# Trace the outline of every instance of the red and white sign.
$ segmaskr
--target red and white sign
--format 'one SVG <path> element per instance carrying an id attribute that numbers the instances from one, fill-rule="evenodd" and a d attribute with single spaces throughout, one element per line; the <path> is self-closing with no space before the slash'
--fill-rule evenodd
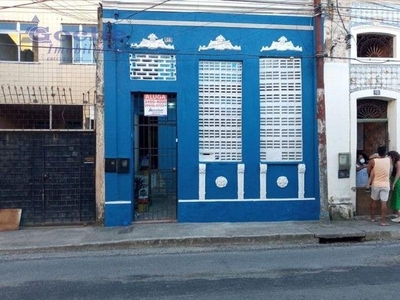
<path id="1" fill-rule="evenodd" d="M 166 94 L 144 94 L 144 115 L 147 116 L 167 116 L 167 100 L 168 98 Z"/>

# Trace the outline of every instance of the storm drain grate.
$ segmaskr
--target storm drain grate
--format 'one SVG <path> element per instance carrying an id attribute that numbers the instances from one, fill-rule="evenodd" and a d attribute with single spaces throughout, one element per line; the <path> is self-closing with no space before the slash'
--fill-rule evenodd
<path id="1" fill-rule="evenodd" d="M 365 241 L 365 235 L 361 235 L 359 236 L 348 236 L 342 237 L 344 236 L 332 237 L 333 236 L 327 237 L 318 237 L 319 243 L 320 244 L 324 244 L 343 243 L 360 243 Z"/>
<path id="2" fill-rule="evenodd" d="M 315 234 L 315 236 L 318 240 L 320 244 L 324 244 L 345 243 L 360 243 L 365 241 L 365 232 L 361 231 L 357 231 L 353 232 L 345 232 L 347 233 L 339 232 L 325 232 L 317 234 Z"/>

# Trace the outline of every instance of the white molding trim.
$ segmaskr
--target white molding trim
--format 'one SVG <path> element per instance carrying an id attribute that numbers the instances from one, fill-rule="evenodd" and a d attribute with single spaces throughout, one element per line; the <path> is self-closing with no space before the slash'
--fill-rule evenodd
<path id="1" fill-rule="evenodd" d="M 304 199 L 305 189 L 305 179 L 306 165 L 304 164 L 299 164 L 298 167 L 298 198 L 300 199 Z"/>
<path id="2" fill-rule="evenodd" d="M 115 201 L 107 201 L 106 200 L 105 205 L 118 205 L 125 204 L 123 205 L 130 204 L 128 205 L 132 204 L 132 201 L 126 200 L 127 201 L 122 200 L 119 200 Z"/>
<path id="3" fill-rule="evenodd" d="M 104 18 L 102 23 L 114 23 L 126 25 L 145 25 L 168 26 L 176 26 L 199 27 L 212 27 L 235 28 L 245 28 L 264 29 L 287 30 L 300 30 L 309 31 L 313 30 L 313 26 L 305 25 L 292 25 L 270 24 L 242 23 L 213 22 L 172 21 L 154 20 L 124 20 L 120 19 L 116 20 L 113 18 Z"/>
<path id="4" fill-rule="evenodd" d="M 238 188 L 238 198 L 239 200 L 243 200 L 244 198 L 244 178 L 245 168 L 245 164 L 238 164 L 237 166 L 237 170 Z"/>
<path id="5" fill-rule="evenodd" d="M 317 199 L 315 198 L 271 198 L 267 199 L 244 199 L 243 202 L 278 202 L 297 201 L 313 201 Z M 202 201 L 198 199 L 179 199 L 178 202 L 181 203 L 187 203 L 204 202 L 202 203 L 209 202 L 238 202 L 237 199 L 207 199 L 206 201 Z"/>
<path id="6" fill-rule="evenodd" d="M 206 188 L 206 164 L 199 164 L 199 200 L 205 200 Z"/>
<path id="7" fill-rule="evenodd" d="M 260 199 L 266 199 L 267 193 L 267 187 L 266 183 L 267 175 L 267 164 L 261 164 L 260 162 Z"/>

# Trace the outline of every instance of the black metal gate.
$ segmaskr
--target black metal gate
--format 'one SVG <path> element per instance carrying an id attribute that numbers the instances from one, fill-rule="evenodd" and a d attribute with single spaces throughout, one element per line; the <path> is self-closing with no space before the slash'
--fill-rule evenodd
<path id="1" fill-rule="evenodd" d="M 19 132 L 7 131 L 0 133 L 0 150 L 2 154 L 0 165 L 0 208 L 22 208 L 21 225 L 67 224 L 78 224 L 94 222 L 95 218 L 94 162 L 95 148 L 95 132 Z"/>
<path id="2" fill-rule="evenodd" d="M 177 103 L 175 94 L 168 94 L 167 116 L 144 116 L 143 94 L 134 94 L 134 101 L 135 113 L 134 120 L 135 142 L 134 148 L 135 166 L 135 221 L 176 220 L 177 212 L 177 152 L 176 147 L 177 141 L 176 122 L 177 124 L 176 111 L 176 107 Z"/>

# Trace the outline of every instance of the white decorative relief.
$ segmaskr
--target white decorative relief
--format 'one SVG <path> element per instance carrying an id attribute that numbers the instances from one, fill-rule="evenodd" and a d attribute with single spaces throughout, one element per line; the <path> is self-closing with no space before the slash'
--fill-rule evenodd
<path id="1" fill-rule="evenodd" d="M 281 188 L 285 188 L 288 184 L 288 180 L 286 176 L 281 176 L 279 177 L 278 177 L 277 181 L 277 185 Z"/>
<path id="2" fill-rule="evenodd" d="M 228 182 L 228 181 L 224 176 L 220 176 L 216 178 L 215 182 L 217 187 L 222 188 L 226 187 Z"/>
<path id="3" fill-rule="evenodd" d="M 298 167 L 298 198 L 300 199 L 304 199 L 305 189 L 305 177 L 306 165 L 304 164 L 299 164 Z"/>
<path id="4" fill-rule="evenodd" d="M 148 37 L 148 39 L 142 39 L 142 40 L 138 45 L 137 43 L 133 43 L 131 44 L 131 48 L 138 48 L 157 49 L 169 49 L 173 50 L 175 46 L 171 45 L 167 45 L 163 40 L 164 39 L 158 39 L 156 35 L 152 33 Z"/>
<path id="5" fill-rule="evenodd" d="M 199 200 L 205 200 L 206 188 L 205 180 L 206 178 L 206 164 L 199 164 Z"/>
<path id="6" fill-rule="evenodd" d="M 271 46 L 265 46 L 261 48 L 260 52 L 267 51 L 277 50 L 278 51 L 302 51 L 302 47 L 298 46 L 294 46 L 292 42 L 287 40 L 287 38 L 283 36 L 282 37 L 277 40 L 279 41 L 275 41 L 271 43 Z"/>
<path id="7" fill-rule="evenodd" d="M 211 40 L 208 45 L 209 46 L 200 46 L 198 51 L 211 50 L 234 50 L 238 51 L 241 50 L 241 46 L 233 46 L 231 42 L 230 41 L 225 39 L 222 35 L 220 35 L 213 41 Z"/>
<path id="8" fill-rule="evenodd" d="M 260 199 L 266 199 L 267 193 L 267 187 L 266 183 L 267 173 L 267 164 L 260 164 Z"/>
<path id="9" fill-rule="evenodd" d="M 238 188 L 238 199 L 240 200 L 244 199 L 244 179 L 245 165 L 243 164 L 238 164 L 237 169 Z"/>

